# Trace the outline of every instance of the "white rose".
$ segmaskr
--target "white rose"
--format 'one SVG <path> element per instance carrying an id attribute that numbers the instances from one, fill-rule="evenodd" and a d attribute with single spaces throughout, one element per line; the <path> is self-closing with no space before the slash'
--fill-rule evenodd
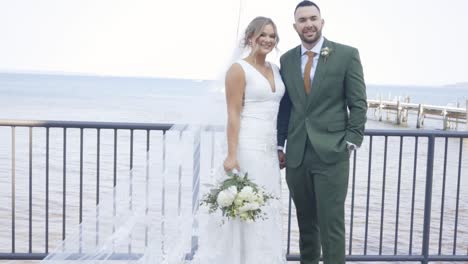
<path id="1" fill-rule="evenodd" d="M 244 201 L 239 195 L 237 195 L 234 201 L 234 204 L 238 207 L 242 205 Z"/>
<path id="2" fill-rule="evenodd" d="M 231 205 L 232 203 L 231 196 L 227 193 L 229 192 L 222 191 L 218 194 L 217 201 L 218 205 L 223 208 L 223 207 L 227 207 Z"/>
<path id="3" fill-rule="evenodd" d="M 245 186 L 239 193 L 239 197 L 245 201 L 251 202 L 255 200 L 255 193 L 252 187 L 248 186 Z"/>
<path id="4" fill-rule="evenodd" d="M 232 186 L 228 188 L 227 191 L 234 195 L 237 195 L 238 191 L 237 192 L 237 188 L 236 186 Z"/>
<path id="5" fill-rule="evenodd" d="M 239 212 L 241 213 L 249 211 L 251 211 L 259 209 L 260 205 L 258 203 L 254 202 L 250 203 L 247 203 L 243 205 L 243 206 L 239 208 Z"/>
<path id="6" fill-rule="evenodd" d="M 222 191 L 218 194 L 217 201 L 218 205 L 219 205 L 222 207 L 227 207 L 231 205 L 236 198 L 237 194 L 237 188 L 234 186 L 232 186 L 227 189 Z"/>

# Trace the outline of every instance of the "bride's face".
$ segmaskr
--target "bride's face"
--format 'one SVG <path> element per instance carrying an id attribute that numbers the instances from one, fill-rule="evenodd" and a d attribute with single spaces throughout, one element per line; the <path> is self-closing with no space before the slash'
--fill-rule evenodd
<path id="1" fill-rule="evenodd" d="M 265 55 L 272 51 L 273 49 L 276 45 L 276 33 L 273 26 L 269 24 L 264 27 L 264 28 L 262 32 L 256 39 L 254 43 L 253 50 L 258 54 L 263 54 Z"/>

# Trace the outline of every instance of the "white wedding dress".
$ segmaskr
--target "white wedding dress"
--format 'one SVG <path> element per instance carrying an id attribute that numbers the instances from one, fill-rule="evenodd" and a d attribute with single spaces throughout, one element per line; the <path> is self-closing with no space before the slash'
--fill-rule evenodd
<path id="1" fill-rule="evenodd" d="M 198 216 L 199 226 L 199 246 L 193 260 L 188 263 L 207 264 L 212 263 L 235 264 L 273 264 L 286 263 L 284 242 L 282 230 L 281 199 L 281 178 L 277 153 L 276 123 L 280 100 L 285 92 L 285 88 L 276 65 L 270 64 L 273 69 L 275 92 L 269 82 L 255 67 L 243 60 L 238 61 L 244 71 L 246 82 L 244 104 L 241 116 L 238 151 L 238 160 L 242 172 L 247 172 L 250 179 L 280 199 L 271 200 L 262 209 L 267 215 L 267 219 L 249 223 L 242 222 L 238 220 L 227 220 L 222 218 L 220 214 L 208 214 L 206 208 L 201 207 Z M 223 173 L 221 168 L 218 172 L 218 177 Z"/>

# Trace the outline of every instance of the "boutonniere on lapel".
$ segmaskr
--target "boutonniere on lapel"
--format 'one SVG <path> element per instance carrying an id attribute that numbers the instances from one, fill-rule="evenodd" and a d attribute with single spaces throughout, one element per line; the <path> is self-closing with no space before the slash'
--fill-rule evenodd
<path id="1" fill-rule="evenodd" d="M 332 53 L 333 49 L 332 49 L 328 47 L 325 47 L 321 49 L 320 55 L 324 58 L 324 59 L 325 64 L 327 60 L 331 53 Z"/>

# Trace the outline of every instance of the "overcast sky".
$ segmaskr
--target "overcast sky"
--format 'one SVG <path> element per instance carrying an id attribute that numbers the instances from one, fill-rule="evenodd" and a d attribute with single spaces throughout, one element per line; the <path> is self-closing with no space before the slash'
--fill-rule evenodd
<path id="1" fill-rule="evenodd" d="M 43 71 L 81 73 L 104 75 L 166 77 L 205 79 L 219 78 L 229 60 L 237 38 L 236 33 L 241 2 L 240 27 L 242 31 L 250 20 L 259 15 L 271 17 L 277 24 L 280 37 L 279 53 L 271 55 L 269 59 L 276 62 L 282 53 L 299 44 L 299 39 L 293 29 L 293 10 L 298 1 L 243 0 L 33 0 L 0 0 L 0 71 Z M 360 51 L 367 84 L 384 84 L 441 85 L 468 81 L 468 0 L 321 0 L 316 2 L 321 8 L 325 23 L 324 34 L 328 39 L 357 47 Z"/>

